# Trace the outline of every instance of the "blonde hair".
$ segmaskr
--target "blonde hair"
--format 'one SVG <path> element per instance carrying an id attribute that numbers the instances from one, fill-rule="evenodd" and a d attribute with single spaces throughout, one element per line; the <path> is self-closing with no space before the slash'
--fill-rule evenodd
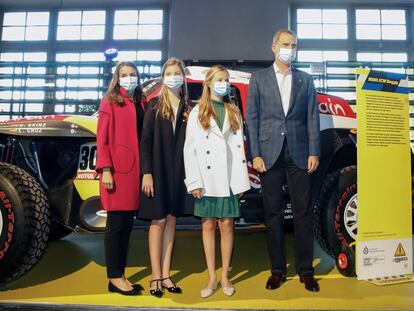
<path id="1" fill-rule="evenodd" d="M 211 83 L 215 75 L 220 72 L 225 72 L 229 77 L 229 73 L 226 68 L 221 65 L 214 65 L 207 71 L 203 85 L 203 91 L 199 103 L 199 113 L 198 117 L 201 125 L 205 130 L 210 128 L 210 121 L 211 117 L 217 118 L 216 111 L 215 113 L 214 107 L 211 101 L 211 90 L 212 86 Z M 241 128 L 241 119 L 240 112 L 236 105 L 232 104 L 229 95 L 225 95 L 223 99 L 225 110 L 228 116 L 231 130 L 235 131 Z"/>
<path id="2" fill-rule="evenodd" d="M 273 39 L 273 44 L 276 44 L 280 38 L 281 35 L 285 33 L 285 34 L 289 34 L 294 37 L 297 38 L 297 36 L 293 31 L 286 29 L 281 29 L 279 30 L 274 34 Z"/>
<path id="3" fill-rule="evenodd" d="M 120 90 L 119 79 L 120 79 L 119 74 L 121 68 L 126 66 L 133 68 L 136 73 L 138 81 L 138 84 L 134 92 L 133 99 L 134 97 L 134 102 L 138 102 L 144 98 L 140 81 L 140 75 L 137 66 L 132 62 L 128 62 L 122 61 L 117 64 L 111 81 L 106 94 L 105 95 L 109 100 L 110 102 L 115 104 L 119 106 L 125 106 Z"/>
<path id="4" fill-rule="evenodd" d="M 163 84 L 160 93 L 158 101 L 156 105 L 156 116 L 160 115 L 164 118 L 172 122 L 174 121 L 174 114 L 172 106 L 169 99 L 168 91 L 168 87 Z M 188 96 L 187 86 L 185 76 L 185 71 L 183 62 L 181 60 L 174 58 L 169 58 L 164 64 L 161 71 L 161 79 L 163 79 L 167 68 L 174 65 L 178 65 L 182 74 L 184 81 L 183 85 L 181 86 L 180 95 L 184 100 L 185 104 L 184 111 L 184 118 L 187 119 L 189 113 Z"/>

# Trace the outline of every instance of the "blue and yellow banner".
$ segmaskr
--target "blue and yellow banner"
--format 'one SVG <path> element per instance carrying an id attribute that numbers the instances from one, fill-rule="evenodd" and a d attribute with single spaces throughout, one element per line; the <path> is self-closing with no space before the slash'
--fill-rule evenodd
<path id="1" fill-rule="evenodd" d="M 411 159 L 409 117 L 408 83 L 406 75 L 372 70 L 364 68 L 357 68 L 357 98 L 358 144 L 357 148 L 358 164 L 358 218 L 357 251 L 357 271 L 358 279 L 365 279 L 396 275 L 413 273 L 412 250 L 412 232 L 411 171 Z"/>

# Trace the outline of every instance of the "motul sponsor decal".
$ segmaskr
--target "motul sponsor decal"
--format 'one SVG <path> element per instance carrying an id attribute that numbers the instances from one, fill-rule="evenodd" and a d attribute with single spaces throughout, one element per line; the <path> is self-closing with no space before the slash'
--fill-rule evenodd
<path id="1" fill-rule="evenodd" d="M 78 172 L 76 179 L 79 180 L 95 180 L 99 179 L 98 176 L 99 175 L 95 172 L 94 174 L 93 172 L 87 173 L 80 173 Z"/>

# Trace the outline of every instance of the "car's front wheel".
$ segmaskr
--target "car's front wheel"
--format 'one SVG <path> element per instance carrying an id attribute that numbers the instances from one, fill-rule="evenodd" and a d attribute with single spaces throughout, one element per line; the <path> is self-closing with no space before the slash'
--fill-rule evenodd
<path id="1" fill-rule="evenodd" d="M 18 278 L 29 270 L 37 263 L 44 252 L 47 244 L 50 228 L 50 211 L 47 199 L 43 190 L 37 181 L 25 171 L 13 165 L 5 163 L 0 163 L 0 284 L 4 284 Z"/>

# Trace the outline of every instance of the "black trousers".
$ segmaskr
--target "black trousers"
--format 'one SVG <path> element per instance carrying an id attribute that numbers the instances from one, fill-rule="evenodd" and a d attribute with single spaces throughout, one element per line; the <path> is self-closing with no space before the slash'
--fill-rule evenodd
<path id="1" fill-rule="evenodd" d="M 296 272 L 300 275 L 314 273 L 312 265 L 313 257 L 313 242 L 312 211 L 310 205 L 310 175 L 304 170 L 299 169 L 295 164 L 291 156 L 285 139 L 282 151 L 276 163 L 266 172 L 260 175 L 263 197 L 263 202 L 265 214 L 265 223 L 267 227 L 267 241 L 272 273 L 287 274 L 286 261 L 284 227 L 284 209 L 286 205 L 282 193 L 282 187 L 287 179 L 288 187 L 292 205 L 295 237 L 295 262 Z"/>
<path id="2" fill-rule="evenodd" d="M 108 278 L 118 278 L 124 275 L 128 251 L 128 245 L 134 219 L 135 211 L 114 211 L 110 212 L 107 212 L 107 221 L 104 241 L 105 245 L 105 252 L 107 272 Z"/>

